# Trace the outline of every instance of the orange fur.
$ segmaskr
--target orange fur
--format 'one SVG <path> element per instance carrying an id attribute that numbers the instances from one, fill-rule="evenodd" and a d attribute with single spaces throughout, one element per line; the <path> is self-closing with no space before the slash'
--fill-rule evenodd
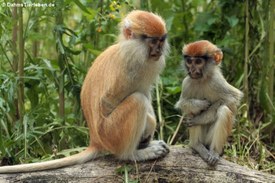
<path id="1" fill-rule="evenodd" d="M 96 147 L 102 150 L 108 151 L 123 159 L 130 159 L 142 137 L 152 136 L 155 130 L 156 122 L 155 117 L 151 113 L 150 88 L 153 82 L 154 82 L 164 66 L 164 54 L 157 62 L 148 62 L 146 57 L 148 49 L 142 45 L 142 48 L 139 41 L 134 40 L 122 39 L 119 43 L 110 47 L 97 58 L 90 69 L 84 81 L 81 94 L 83 111 L 90 129 L 90 147 Z M 158 36 L 162 36 L 166 33 L 165 24 L 160 17 L 152 13 L 137 10 L 128 14 L 122 22 L 122 28 L 136 34 L 142 34 Z M 130 33 L 127 33 L 120 36 L 126 36 Z"/>
<path id="2" fill-rule="evenodd" d="M 164 35 L 167 31 L 166 30 L 165 23 L 161 17 L 157 15 L 150 12 L 140 11 L 141 10 L 137 10 L 130 12 L 122 22 L 121 27 L 123 28 L 121 29 L 128 28 L 128 26 L 132 27 L 129 29 L 131 30 L 137 34 L 145 34 L 149 36 L 159 37 Z"/>
<path id="3" fill-rule="evenodd" d="M 90 141 L 89 147 L 84 151 L 78 154 L 58 160 L 38 163 L 4 167 L 0 167 L 0 173 L 25 172 L 58 168 L 88 161 L 96 157 L 97 153 L 104 151 L 109 151 L 121 159 L 136 160 L 138 161 L 157 158 L 166 155 L 169 151 L 168 146 L 162 141 L 150 141 L 153 136 L 156 125 L 156 120 L 151 102 L 151 97 L 150 93 L 152 85 L 155 81 L 165 65 L 165 56 L 169 47 L 166 39 L 161 47 L 159 57 L 151 59 L 149 46 L 140 39 L 131 37 L 132 34 L 144 34 L 148 36 L 164 36 L 166 33 L 165 23 L 160 17 L 152 13 L 137 10 L 128 14 L 121 24 L 122 28 L 120 35 L 121 38 L 117 44 L 111 46 L 98 56 L 89 70 L 83 84 L 81 94 L 81 103 L 84 115 L 89 127 Z M 138 148 L 141 142 L 147 145 L 141 149 Z"/>
<path id="4" fill-rule="evenodd" d="M 183 51 L 182 49 L 184 55 L 193 56 L 204 56 L 206 55 L 212 57 L 218 65 L 222 61 L 223 57 L 223 53 L 222 52 L 217 46 L 206 40 L 201 40 L 199 41 L 193 42 L 188 44 L 183 47 Z"/>

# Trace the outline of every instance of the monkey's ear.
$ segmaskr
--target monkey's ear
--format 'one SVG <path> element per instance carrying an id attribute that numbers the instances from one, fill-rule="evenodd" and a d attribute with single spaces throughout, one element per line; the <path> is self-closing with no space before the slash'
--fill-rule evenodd
<path id="1" fill-rule="evenodd" d="M 223 57 L 223 52 L 220 50 L 218 50 L 213 53 L 213 57 L 216 63 L 217 64 L 218 64 L 222 61 Z"/>
<path id="2" fill-rule="evenodd" d="M 126 39 L 131 39 L 133 37 L 133 33 L 131 29 L 129 28 L 124 28 L 123 30 L 123 34 Z"/>

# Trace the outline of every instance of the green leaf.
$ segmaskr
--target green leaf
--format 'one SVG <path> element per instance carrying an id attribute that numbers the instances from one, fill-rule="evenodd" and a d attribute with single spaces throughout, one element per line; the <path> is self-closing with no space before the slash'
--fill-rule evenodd
<path id="1" fill-rule="evenodd" d="M 78 0 L 73 0 L 76 5 L 83 11 L 89 14 L 91 14 L 87 8 L 84 6 L 86 5 L 84 5 Z"/>
<path id="2" fill-rule="evenodd" d="M 230 27 L 234 27 L 236 25 L 238 25 L 236 24 L 240 21 L 239 20 L 236 16 L 231 16 L 233 17 L 226 17 L 227 20 L 230 25 Z"/>
<path id="3" fill-rule="evenodd" d="M 166 87 L 166 88 L 168 92 L 168 93 L 173 95 L 181 92 L 181 87 L 179 86 L 175 86 L 173 87 Z"/>
<path id="4" fill-rule="evenodd" d="M 208 31 L 211 25 L 216 21 L 216 17 L 212 14 L 207 12 L 203 12 L 199 14 L 198 15 L 195 22 L 194 27 L 196 31 L 201 32 Z"/>
<path id="5" fill-rule="evenodd" d="M 129 165 L 124 165 L 119 167 L 115 170 L 116 172 L 116 173 L 121 175 L 125 174 L 126 171 L 127 173 L 133 170 L 133 166 Z"/>

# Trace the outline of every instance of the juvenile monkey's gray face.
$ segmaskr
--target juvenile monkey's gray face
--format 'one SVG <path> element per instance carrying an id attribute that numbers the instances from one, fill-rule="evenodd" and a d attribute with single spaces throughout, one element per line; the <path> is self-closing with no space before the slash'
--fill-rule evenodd
<path id="1" fill-rule="evenodd" d="M 206 56 L 197 56 L 193 57 L 193 56 L 184 55 L 185 65 L 186 68 L 189 76 L 193 79 L 198 79 L 202 78 L 204 73 L 203 72 L 204 69 L 207 61 L 210 58 Z"/>

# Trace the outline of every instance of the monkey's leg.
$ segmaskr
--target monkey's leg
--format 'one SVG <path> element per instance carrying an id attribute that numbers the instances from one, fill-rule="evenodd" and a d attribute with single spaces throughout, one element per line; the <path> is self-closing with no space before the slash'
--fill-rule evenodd
<path id="1" fill-rule="evenodd" d="M 150 110 L 149 111 L 147 114 L 146 126 L 140 142 L 138 146 L 138 149 L 143 149 L 147 147 L 152 139 L 152 137 L 153 137 L 156 126 L 156 120 L 155 115 L 153 110 L 154 109 Z M 150 108 L 152 108 L 151 106 Z"/>
<path id="2" fill-rule="evenodd" d="M 221 154 L 223 150 L 223 148 L 226 142 L 228 137 L 231 133 L 233 121 L 233 114 L 229 108 L 227 106 L 223 105 L 218 109 L 217 114 L 217 121 L 212 125 L 206 138 L 207 143 L 210 144 L 210 149 L 211 151 L 215 151 L 216 153 Z"/>
<path id="3" fill-rule="evenodd" d="M 140 161 L 148 159 L 154 159 L 156 158 L 165 156 L 169 151 L 169 148 L 165 142 L 161 140 L 157 140 L 151 141 L 155 131 L 156 124 L 156 120 L 152 105 L 150 103 L 149 109 L 147 114 L 146 125 L 141 141 L 137 149 L 134 153 L 134 156 L 132 156 L 133 161 L 134 160 Z"/>
<path id="4" fill-rule="evenodd" d="M 150 105 L 149 111 L 147 115 L 146 127 L 144 133 L 142 137 L 143 140 L 140 143 L 136 152 L 135 151 L 134 159 L 137 160 L 145 160 L 144 157 L 161 157 L 165 155 L 169 152 L 169 148 L 164 141 L 160 140 L 160 141 L 157 140 L 151 141 L 152 138 L 155 130 L 156 124 L 156 120 L 152 105 L 151 107 Z M 164 151 L 159 151 L 160 146 L 162 148 L 164 148 Z M 157 151 L 157 155 L 156 153 Z"/>
<path id="5" fill-rule="evenodd" d="M 219 155 L 213 152 L 208 150 L 202 143 L 203 139 L 201 139 L 205 137 L 203 126 L 195 126 L 190 128 L 189 127 L 190 141 L 190 146 L 200 155 L 202 159 L 208 163 L 208 164 L 212 166 L 216 164 L 219 159 Z"/>
<path id="6" fill-rule="evenodd" d="M 151 141 L 155 131 L 156 125 L 156 119 L 153 107 L 150 102 L 150 105 L 148 106 L 148 110 L 146 122 L 146 126 L 140 142 L 138 148 L 138 149 L 142 149 L 148 146 L 150 141 Z M 151 102 L 150 96 L 149 94 L 149 102 L 150 100 Z"/>
<path id="7" fill-rule="evenodd" d="M 139 160 L 154 159 L 164 155 L 168 152 L 166 144 L 161 142 L 159 144 L 155 144 L 151 146 L 150 144 L 146 148 L 138 150 L 138 146 L 147 127 L 148 111 L 151 105 L 150 101 L 148 99 L 144 94 L 136 92 L 124 99 L 113 111 L 106 119 L 103 123 L 104 127 L 101 133 L 101 137 L 105 147 L 120 158 L 123 159 Z M 153 124 L 153 132 L 155 126 Z"/>

